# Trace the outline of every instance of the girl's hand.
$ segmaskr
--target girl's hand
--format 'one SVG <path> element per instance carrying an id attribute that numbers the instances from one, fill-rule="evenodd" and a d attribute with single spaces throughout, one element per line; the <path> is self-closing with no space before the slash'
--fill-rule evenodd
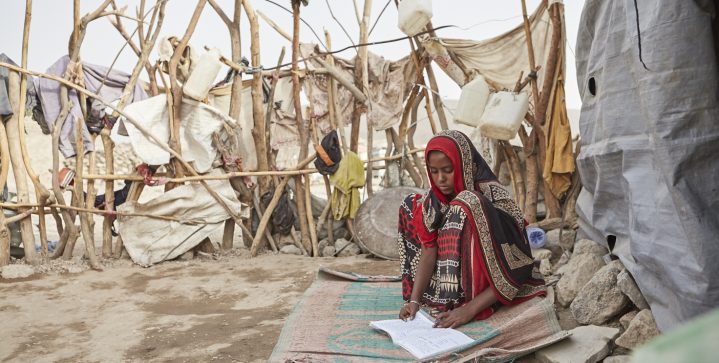
<path id="1" fill-rule="evenodd" d="M 469 322 L 473 319 L 475 314 L 465 305 L 456 309 L 438 314 L 435 319 L 435 327 L 440 328 L 456 328 Z"/>
<path id="2" fill-rule="evenodd" d="M 404 321 L 411 320 L 412 320 L 416 317 L 415 316 L 419 309 L 419 305 L 417 303 L 411 302 L 402 307 L 399 314 L 399 318 Z"/>

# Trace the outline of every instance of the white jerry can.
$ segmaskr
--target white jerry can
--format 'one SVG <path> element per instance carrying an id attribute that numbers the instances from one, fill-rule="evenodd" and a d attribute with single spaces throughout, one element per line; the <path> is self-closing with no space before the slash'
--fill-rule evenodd
<path id="1" fill-rule="evenodd" d="M 221 67 L 220 56 L 219 49 L 213 48 L 201 55 L 195 67 L 183 87 L 183 92 L 185 96 L 199 101 L 203 101 L 207 97 L 208 93 L 215 81 Z"/>
<path id="2" fill-rule="evenodd" d="M 402 32 L 409 36 L 413 36 L 423 31 L 433 16 L 431 0 L 400 0 L 398 7 L 398 26 Z"/>
<path id="3" fill-rule="evenodd" d="M 491 95 L 479 122 L 479 127 L 482 134 L 487 137 L 499 140 L 510 140 L 514 138 L 528 110 L 528 93 L 517 93 L 502 91 Z"/>
<path id="4" fill-rule="evenodd" d="M 481 117 L 484 111 L 490 95 L 490 90 L 488 85 L 483 76 L 478 75 L 471 81 L 463 86 L 455 114 L 455 122 L 474 127 L 478 125 Z"/>

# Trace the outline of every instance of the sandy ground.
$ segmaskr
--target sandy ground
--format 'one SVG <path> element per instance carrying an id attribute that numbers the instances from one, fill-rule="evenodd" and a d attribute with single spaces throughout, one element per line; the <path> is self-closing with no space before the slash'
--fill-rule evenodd
<path id="1" fill-rule="evenodd" d="M 344 270 L 375 274 L 398 274 L 398 263 L 367 258 L 363 255 L 344 258 L 312 258 L 289 255 L 265 255 L 249 259 L 247 250 L 241 249 L 213 260 L 171 261 L 148 268 L 139 267 L 126 260 L 111 262 L 112 266 L 101 272 L 88 270 L 75 274 L 67 273 L 38 275 L 19 281 L 0 280 L 0 319 L 2 326 L 0 333 L 0 361 L 23 362 L 187 362 L 206 361 L 229 362 L 265 362 L 270 355 L 284 323 L 292 308 L 315 277 L 319 266 L 328 266 Z"/>
<path id="2" fill-rule="evenodd" d="M 0 362 L 176 362 L 216 361 L 221 362 L 264 362 L 270 356 L 285 320 L 295 304 L 314 279 L 320 265 L 359 273 L 393 275 L 399 272 L 399 263 L 368 258 L 364 255 L 344 258 L 312 258 L 289 255 L 264 255 L 251 259 L 247 250 L 240 248 L 215 258 L 165 262 L 149 268 L 142 268 L 127 260 L 103 260 L 105 270 L 101 272 L 88 270 L 86 261 L 81 259 L 85 246 L 80 238 L 75 247 L 75 259 L 47 262 L 35 269 L 40 272 L 24 280 L 0 280 Z M 42 135 L 36 123 L 27 120 L 28 148 L 31 152 L 31 163 L 45 185 L 50 185 L 51 152 L 49 135 Z M 49 240 L 58 239 L 51 217 L 47 218 Z M 102 220 L 96 217 L 96 247 L 99 252 Z M 574 324 L 560 311 L 560 322 L 568 327 Z M 11 191 L 15 191 L 15 182 L 11 173 L 7 184 Z M 236 236 L 236 246 L 242 245 L 240 237 Z M 534 362 L 531 356 L 520 361 Z M 142 194 L 144 199 L 156 193 Z M 37 225 L 38 219 L 34 216 L 32 225 Z M 37 244 L 39 236 L 35 228 Z"/>
<path id="3" fill-rule="evenodd" d="M 35 269 L 38 273 L 24 280 L 0 280 L 0 362 L 187 362 L 206 361 L 231 362 L 265 362 L 270 355 L 286 318 L 295 304 L 314 279 L 320 266 L 330 266 L 344 270 L 374 274 L 398 274 L 399 263 L 372 259 L 362 256 L 342 258 L 312 258 L 289 255 L 264 255 L 250 259 L 247 249 L 239 248 L 215 258 L 165 262 L 149 268 L 142 268 L 127 260 L 102 260 L 105 270 L 101 272 L 88 270 L 87 262 L 82 259 L 84 244 L 81 237 L 76 243 L 73 260 L 46 261 Z M 43 135 L 35 121 L 26 119 L 27 139 L 32 164 L 45 186 L 50 185 L 51 153 L 50 136 Z M 95 223 L 96 249 L 100 251 L 102 222 L 98 216 Z M 47 218 L 49 240 L 58 239 L 52 218 Z M 16 184 L 11 171 L 8 182 L 9 191 L 14 192 Z M 150 187 L 143 200 L 156 194 Z M 241 237 L 236 235 L 235 246 L 241 246 Z M 222 237 L 220 233 L 210 237 L 217 241 Z M 38 224 L 37 216 L 33 216 L 33 226 Z M 39 245 L 39 235 L 34 227 L 36 240 Z M 31 200 L 35 200 L 31 184 Z"/>

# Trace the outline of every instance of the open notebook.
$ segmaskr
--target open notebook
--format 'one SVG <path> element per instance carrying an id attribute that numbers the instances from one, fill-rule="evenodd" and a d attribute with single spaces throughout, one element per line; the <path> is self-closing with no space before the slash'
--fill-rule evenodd
<path id="1" fill-rule="evenodd" d="M 475 341 L 468 336 L 458 330 L 446 328 L 434 328 L 434 321 L 424 311 L 420 310 L 416 315 L 415 319 L 405 321 L 397 319 L 374 321 L 369 324 L 372 328 L 386 332 L 391 338 L 393 343 L 407 350 L 416 358 L 421 360 L 456 350 L 460 350 L 473 345 Z"/>

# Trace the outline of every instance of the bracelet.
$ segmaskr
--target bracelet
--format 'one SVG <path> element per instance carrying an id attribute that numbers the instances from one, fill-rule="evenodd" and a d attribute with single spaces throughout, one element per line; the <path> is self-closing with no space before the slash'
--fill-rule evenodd
<path id="1" fill-rule="evenodd" d="M 408 304 L 414 303 L 418 305 L 419 308 L 421 306 L 421 302 L 420 304 L 419 302 L 414 300 L 410 300 Z"/>

